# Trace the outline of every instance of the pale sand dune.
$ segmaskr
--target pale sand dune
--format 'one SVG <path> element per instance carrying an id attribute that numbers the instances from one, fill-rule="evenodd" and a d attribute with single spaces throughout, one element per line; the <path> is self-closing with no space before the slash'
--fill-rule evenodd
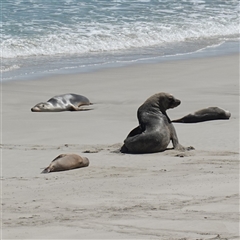
<path id="1" fill-rule="evenodd" d="M 239 55 L 222 57 L 139 65 L 76 75 L 64 75 L 38 80 L 2 83 L 2 180 L 2 239 L 9 239 L 190 239 L 239 239 Z M 180 106 L 167 112 L 172 120 L 205 107 L 216 106 L 229 110 L 232 114 L 230 120 L 222 120 L 193 124 L 175 124 L 180 143 L 185 146 L 194 146 L 196 150 L 184 153 L 170 150 L 161 153 L 140 155 L 121 154 L 116 151 L 121 145 L 124 139 L 131 129 L 137 125 L 136 110 L 147 98 L 156 92 L 169 92 L 182 101 Z M 94 103 L 94 110 L 81 112 L 39 113 L 31 113 L 30 108 L 39 102 L 48 100 L 51 96 L 70 92 L 85 95 Z M 91 164 L 86 168 L 48 174 L 39 174 L 59 153 L 75 153 L 89 158 Z"/>

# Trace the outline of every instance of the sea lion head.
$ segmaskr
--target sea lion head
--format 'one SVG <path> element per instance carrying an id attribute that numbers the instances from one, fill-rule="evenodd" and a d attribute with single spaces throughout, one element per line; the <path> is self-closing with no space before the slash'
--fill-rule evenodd
<path id="1" fill-rule="evenodd" d="M 42 102 L 35 105 L 35 106 L 31 108 L 31 111 L 34 112 L 47 112 L 52 111 L 53 107 L 52 109 L 52 104 L 48 102 Z"/>
<path id="2" fill-rule="evenodd" d="M 207 109 L 212 109 L 212 111 L 216 111 L 214 112 L 218 113 L 219 117 L 222 119 L 229 119 L 231 117 L 231 113 L 229 111 L 222 109 L 224 108 L 214 107 L 210 107 Z"/>
<path id="3" fill-rule="evenodd" d="M 162 111 L 166 111 L 167 109 L 174 108 L 180 105 L 181 103 L 181 101 L 180 100 L 175 98 L 172 94 L 166 93 L 159 93 L 158 96 L 158 102 L 159 106 Z"/>
<path id="4" fill-rule="evenodd" d="M 228 111 L 226 111 L 226 116 L 225 114 L 227 120 L 228 119 L 231 117 L 231 113 Z"/>

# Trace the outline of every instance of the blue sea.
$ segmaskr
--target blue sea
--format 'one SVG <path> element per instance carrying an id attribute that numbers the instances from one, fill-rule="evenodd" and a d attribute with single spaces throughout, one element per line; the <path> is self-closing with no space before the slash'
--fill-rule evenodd
<path id="1" fill-rule="evenodd" d="M 1 76 L 3 81 L 34 78 L 51 74 L 84 72 L 114 66 L 120 66 L 143 61 L 161 61 L 170 57 L 183 56 L 188 56 L 195 53 L 207 52 L 214 53 L 217 49 L 221 52 L 239 52 L 239 0 L 108 0 L 1 0 L 0 6 L 1 10 Z"/>

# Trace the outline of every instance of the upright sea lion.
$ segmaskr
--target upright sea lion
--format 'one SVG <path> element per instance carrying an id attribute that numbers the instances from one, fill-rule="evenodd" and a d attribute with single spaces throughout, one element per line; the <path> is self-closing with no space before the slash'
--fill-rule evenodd
<path id="1" fill-rule="evenodd" d="M 89 110 L 92 108 L 85 107 L 90 105 L 93 103 L 90 103 L 89 99 L 81 95 L 79 95 L 70 93 L 68 94 L 64 94 L 56 96 L 53 97 L 46 102 L 42 102 L 37 104 L 32 108 L 31 109 L 32 112 L 51 112 L 70 111 L 74 111 Z"/>
<path id="2" fill-rule="evenodd" d="M 124 153 L 151 153 L 158 152 L 166 150 L 166 149 L 172 139 L 174 149 L 185 150 L 185 148 L 181 145 L 179 143 L 175 129 L 168 116 L 166 112 L 167 109 L 174 108 L 180 105 L 180 101 L 170 94 L 161 92 L 154 95 L 149 98 L 138 108 L 137 115 L 139 123 L 139 126 L 135 128 L 130 132 L 125 140 L 123 145 L 120 151 Z"/>
<path id="3" fill-rule="evenodd" d="M 86 167 L 89 165 L 89 161 L 88 158 L 79 156 L 80 155 L 72 154 L 61 154 L 55 158 L 50 164 L 47 168 L 46 168 L 40 173 L 45 173 L 61 171 L 69 170 L 79 168 Z"/>
<path id="4" fill-rule="evenodd" d="M 197 111 L 193 113 L 191 113 L 179 119 L 174 120 L 171 122 L 182 123 L 195 123 L 200 122 L 213 120 L 228 119 L 230 118 L 231 114 L 230 112 L 225 110 L 221 108 L 215 107 L 207 107 L 209 108 L 202 109 Z"/>

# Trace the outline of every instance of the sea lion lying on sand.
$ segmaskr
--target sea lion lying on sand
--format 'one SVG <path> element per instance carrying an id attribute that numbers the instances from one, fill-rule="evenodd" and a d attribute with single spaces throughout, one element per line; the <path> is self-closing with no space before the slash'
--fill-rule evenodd
<path id="1" fill-rule="evenodd" d="M 56 96 L 53 97 L 46 102 L 42 102 L 37 104 L 32 108 L 31 109 L 32 112 L 51 112 L 70 111 L 76 111 L 89 110 L 92 108 L 85 107 L 90 105 L 93 103 L 90 103 L 89 99 L 81 95 L 74 94 L 68 93 L 70 94 L 64 94 Z"/>
<path id="2" fill-rule="evenodd" d="M 197 111 L 193 113 L 191 113 L 179 119 L 174 120 L 171 122 L 180 123 L 196 123 L 200 122 L 213 120 L 228 119 L 230 118 L 231 114 L 230 112 L 220 108 L 216 107 L 207 107 L 209 108 L 202 109 Z"/>
<path id="3" fill-rule="evenodd" d="M 72 154 L 61 154 L 55 158 L 50 164 L 47 168 L 46 168 L 40 173 L 45 173 L 61 171 L 69 170 L 79 168 L 86 167 L 89 165 L 89 161 L 88 158 L 79 156 L 80 155 Z"/>
<path id="4" fill-rule="evenodd" d="M 176 98 L 170 94 L 161 92 L 154 95 L 149 98 L 138 108 L 137 115 L 139 123 L 139 126 L 135 128 L 130 132 L 125 140 L 123 145 L 120 150 L 123 153 L 151 153 L 158 152 L 166 150 L 166 149 L 172 139 L 173 148 L 179 150 L 185 150 L 186 148 L 179 144 L 176 132 L 174 127 L 166 112 L 167 109 L 174 108 L 180 105 L 181 101 Z"/>

